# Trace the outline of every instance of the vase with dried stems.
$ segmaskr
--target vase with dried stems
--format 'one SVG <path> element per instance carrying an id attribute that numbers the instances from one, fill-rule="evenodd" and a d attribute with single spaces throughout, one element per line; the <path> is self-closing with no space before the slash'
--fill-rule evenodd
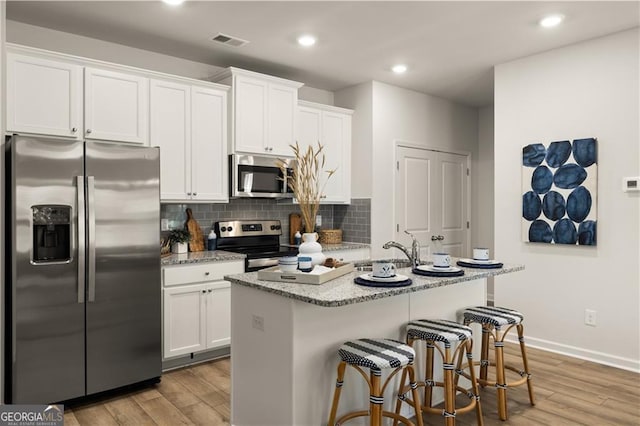
<path id="1" fill-rule="evenodd" d="M 291 167 L 291 173 L 286 179 L 287 184 L 292 191 L 298 203 L 304 223 L 305 232 L 302 237 L 303 241 L 299 248 L 299 256 L 307 256 L 311 258 L 314 265 L 323 263 L 326 258 L 321 251 L 323 247 L 317 242 L 318 236 L 315 232 L 316 216 L 318 212 L 321 199 L 328 180 L 335 173 L 335 169 L 324 170 L 325 162 L 325 157 L 322 144 L 318 142 L 317 149 L 310 145 L 304 150 L 296 141 L 296 145 L 291 145 L 295 158 L 293 162 L 289 164 L 282 160 L 277 161 L 282 170 L 283 176 L 287 176 L 287 168 Z"/>

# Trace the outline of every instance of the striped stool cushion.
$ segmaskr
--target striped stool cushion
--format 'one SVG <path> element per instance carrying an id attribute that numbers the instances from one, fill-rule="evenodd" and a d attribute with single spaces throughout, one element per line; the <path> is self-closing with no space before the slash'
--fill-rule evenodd
<path id="1" fill-rule="evenodd" d="M 474 322 L 485 324 L 493 324 L 498 330 L 501 326 L 519 324 L 523 321 L 524 317 L 520 312 L 506 308 L 501 307 L 477 306 L 478 307 L 468 308 L 463 311 L 465 323 Z"/>
<path id="2" fill-rule="evenodd" d="M 411 337 L 423 340 L 443 342 L 447 348 L 453 343 L 463 341 L 472 337 L 472 328 L 453 321 L 445 320 L 436 320 L 422 319 L 409 322 L 407 329 L 407 334 Z"/>
<path id="3" fill-rule="evenodd" d="M 388 339 L 359 339 L 346 342 L 339 348 L 338 353 L 342 360 L 347 363 L 376 370 L 388 368 L 397 368 L 408 364 L 412 364 L 415 357 L 415 352 L 413 348 L 401 342 Z"/>

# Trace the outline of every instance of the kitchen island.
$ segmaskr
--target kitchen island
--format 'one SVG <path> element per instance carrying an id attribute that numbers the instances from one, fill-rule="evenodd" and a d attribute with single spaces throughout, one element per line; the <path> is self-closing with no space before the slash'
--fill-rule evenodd
<path id="1" fill-rule="evenodd" d="M 523 265 L 505 265 L 502 269 L 465 269 L 465 276 L 448 278 L 433 278 L 412 274 L 410 268 L 398 269 L 396 273 L 409 276 L 414 282 L 408 287 L 390 288 L 375 288 L 356 285 L 352 280 L 363 272 L 354 272 L 320 285 L 264 281 L 257 278 L 257 273 L 246 273 L 224 277 L 231 282 L 232 341 L 231 368 L 232 379 L 231 402 L 232 410 L 231 423 L 235 425 L 321 425 L 327 422 L 336 376 L 336 369 L 339 359 L 336 351 L 345 340 L 367 337 L 381 337 L 404 340 L 404 326 L 410 320 L 421 318 L 443 318 L 455 320 L 460 309 L 468 306 L 486 304 L 486 277 L 523 270 Z M 368 393 L 361 377 L 355 372 L 348 368 L 338 413 L 368 407 Z M 395 388 L 390 385 L 386 393 L 385 409 L 393 409 Z M 424 376 L 418 364 L 418 377 Z"/>

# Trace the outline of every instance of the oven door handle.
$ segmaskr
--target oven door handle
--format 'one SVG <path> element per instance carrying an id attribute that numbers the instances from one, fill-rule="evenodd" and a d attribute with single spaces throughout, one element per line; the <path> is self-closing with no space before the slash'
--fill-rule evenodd
<path id="1" fill-rule="evenodd" d="M 265 258 L 247 259 L 247 268 L 255 270 L 256 267 L 260 269 L 264 268 L 278 265 L 279 257 L 273 257 L 271 258 Z"/>

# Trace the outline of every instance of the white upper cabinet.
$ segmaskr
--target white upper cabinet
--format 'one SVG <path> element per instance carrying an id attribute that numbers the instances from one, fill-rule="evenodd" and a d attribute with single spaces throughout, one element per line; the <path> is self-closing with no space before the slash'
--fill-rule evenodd
<path id="1" fill-rule="evenodd" d="M 113 65 L 57 53 L 10 45 L 7 54 L 7 132 L 13 133 L 43 135 L 75 139 L 89 139 L 133 143 L 148 146 L 148 114 L 149 108 L 148 79 L 139 74 L 123 72 Z M 87 67 L 94 62 L 105 68 Z"/>
<path id="2" fill-rule="evenodd" d="M 318 142 L 322 144 L 325 157 L 325 170 L 335 169 L 335 173 L 327 180 L 321 203 L 330 204 L 350 204 L 351 192 L 351 134 L 352 110 L 303 101 L 299 101 L 297 128 L 297 139 L 302 149 L 306 149 L 310 145 L 317 148 Z"/>
<path id="3" fill-rule="evenodd" d="M 83 101 L 82 96 L 83 91 L 82 82 L 82 67 L 77 65 L 7 52 L 7 130 L 12 133 L 21 133 L 56 136 L 77 139 L 82 138 L 83 129 L 82 110 Z"/>
<path id="4" fill-rule="evenodd" d="M 290 146 L 295 143 L 298 90 L 303 84 L 296 82 L 240 69 L 231 67 L 213 77 L 213 81 L 232 85 L 231 119 L 232 135 L 231 148 L 233 152 L 260 154 L 278 156 L 293 156 Z"/>
<path id="5" fill-rule="evenodd" d="M 109 140 L 148 145 L 148 114 L 149 108 L 148 79 L 143 77 L 123 73 L 92 68 L 85 68 L 85 139 Z"/>
<path id="6" fill-rule="evenodd" d="M 228 201 L 227 150 L 227 137 L 226 120 L 227 96 L 226 89 L 196 86 L 177 82 L 153 79 L 150 83 L 150 141 L 152 146 L 159 146 L 161 150 L 161 201 L 189 201 Z"/>

